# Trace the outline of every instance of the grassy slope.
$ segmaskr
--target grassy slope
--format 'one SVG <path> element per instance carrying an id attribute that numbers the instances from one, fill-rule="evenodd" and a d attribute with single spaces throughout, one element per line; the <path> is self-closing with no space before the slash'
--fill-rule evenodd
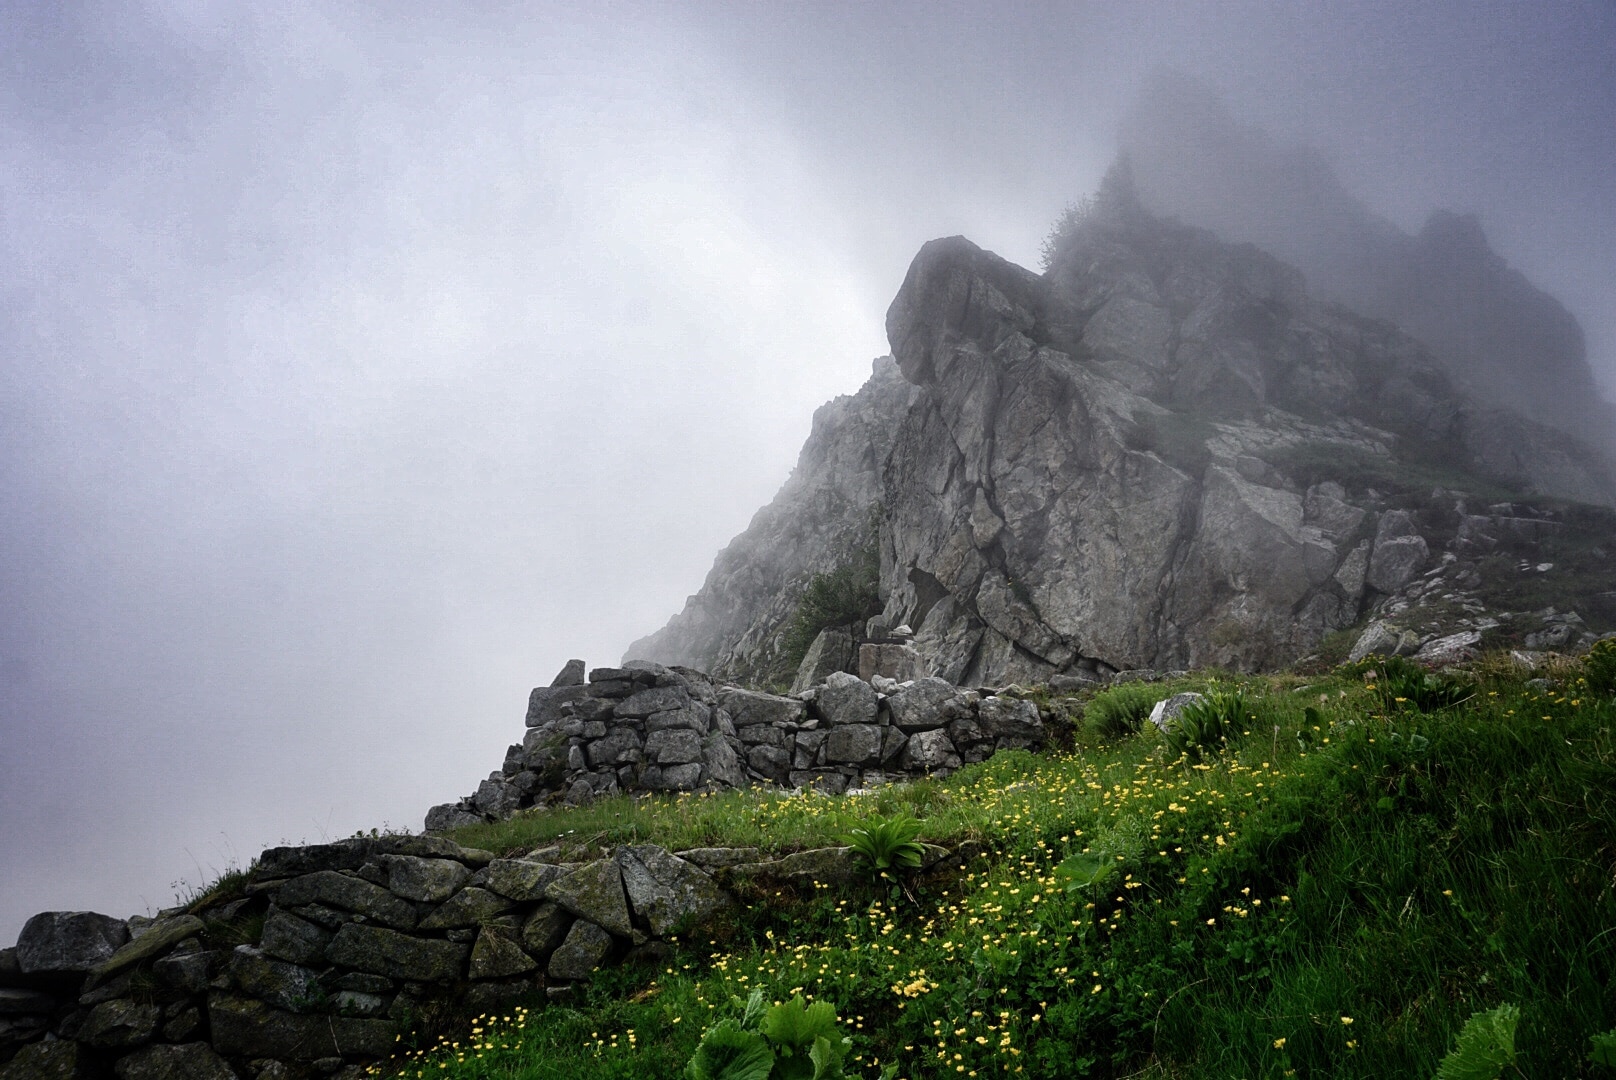
<path id="1" fill-rule="evenodd" d="M 833 1002 L 854 1038 L 862 1076 L 896 1061 L 900 1076 L 1429 1077 L 1470 1013 L 1509 1001 L 1521 1006 L 1520 1067 L 1526 1077 L 1600 1076 L 1586 1060 L 1589 1037 L 1616 1025 L 1616 701 L 1577 690 L 1543 693 L 1514 680 L 1485 681 L 1467 704 L 1428 716 L 1383 702 L 1359 680 L 1342 674 L 1298 689 L 1295 679 L 1248 683 L 1250 730 L 1208 767 L 1171 763 L 1158 740 L 1138 735 L 1053 758 L 1010 753 L 944 780 L 851 799 L 742 793 L 658 803 L 615 801 L 460 836 L 461 840 L 508 850 L 552 839 L 754 844 L 783 849 L 820 843 L 871 813 L 913 808 L 927 819 L 926 839 L 951 845 L 976 837 L 992 849 L 915 884 L 912 897 L 885 884 L 842 895 L 756 898 L 736 925 L 687 943 L 662 968 L 609 971 L 574 1005 L 513 1012 L 380 1070 L 388 1075 L 579 1079 L 678 1076 L 706 1026 L 754 986 L 777 1000 L 799 992 Z M 1098 885 L 1069 891 L 1055 867 L 1085 850 L 1116 868 Z"/>

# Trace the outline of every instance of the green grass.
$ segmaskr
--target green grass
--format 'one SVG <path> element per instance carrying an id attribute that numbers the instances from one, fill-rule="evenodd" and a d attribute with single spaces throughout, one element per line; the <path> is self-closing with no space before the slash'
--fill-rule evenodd
<path id="1" fill-rule="evenodd" d="M 903 1078 L 1009 1075 L 1040 1077 L 1430 1077 L 1473 1012 L 1516 1005 L 1518 1066 L 1525 1077 L 1596 1077 L 1588 1040 L 1616 1026 L 1616 701 L 1571 683 L 1565 693 L 1537 693 L 1493 666 L 1471 700 L 1426 715 L 1343 672 L 1297 688 L 1293 680 L 1248 680 L 1241 689 L 1260 721 L 1236 734 L 1227 750 L 1196 765 L 1171 760 L 1153 731 L 1063 757 L 1007 753 L 941 781 L 850 799 L 753 793 L 636 803 L 617 801 L 522 822 L 532 840 L 600 833 L 598 842 L 730 843 L 780 848 L 820 843 L 870 814 L 916 813 L 930 842 L 985 841 L 985 853 L 950 860 L 906 891 L 876 886 L 761 898 L 720 941 L 696 936 L 659 968 L 605 971 L 577 1001 L 485 1018 L 442 1045 L 411 1051 L 378 1070 L 385 1075 L 527 1080 L 678 1076 L 705 1029 L 759 987 L 772 1002 L 798 994 L 832 1003 L 855 1042 L 848 1074 L 874 1077 L 891 1062 Z"/>

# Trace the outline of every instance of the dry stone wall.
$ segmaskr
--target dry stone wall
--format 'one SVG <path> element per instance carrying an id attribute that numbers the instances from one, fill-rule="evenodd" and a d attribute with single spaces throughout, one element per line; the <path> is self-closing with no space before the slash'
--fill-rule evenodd
<path id="1" fill-rule="evenodd" d="M 383 836 L 264 851 L 234 899 L 125 920 L 88 912 L 46 912 L 29 919 L 14 948 L 0 950 L 0 1080 L 58 1077 L 89 1080 L 303 1080 L 317 1076 L 360 1077 L 366 1065 L 389 1055 L 422 1017 L 480 1013 L 522 997 L 562 998 L 604 965 L 663 960 L 672 936 L 722 919 L 756 889 L 850 881 L 855 865 L 847 848 L 828 848 L 767 860 L 754 849 L 710 848 L 673 853 L 647 844 L 603 852 L 553 846 L 508 859 L 433 836 Z"/>
<path id="2" fill-rule="evenodd" d="M 550 685 L 531 692 L 524 741 L 510 747 L 502 769 L 491 774 L 471 796 L 433 808 L 426 817 L 428 832 L 508 817 L 520 810 L 623 792 L 712 790 L 761 784 L 839 792 L 909 776 L 940 775 L 1006 748 L 1039 748 L 1046 740 L 1045 720 L 1034 703 L 988 691 L 963 689 L 935 676 L 900 682 L 874 675 L 870 681 L 834 670 L 821 682 L 789 697 L 719 683 L 696 670 L 639 662 L 585 672 L 582 661 L 571 661 Z"/>
<path id="3" fill-rule="evenodd" d="M 903 682 L 836 672 L 798 695 L 780 696 L 717 683 L 698 672 L 646 663 L 586 671 L 575 661 L 529 699 L 527 736 L 473 797 L 432 809 L 427 835 L 357 837 L 337 843 L 269 849 L 225 897 L 149 916 L 118 919 L 92 912 L 45 912 L 28 920 L 14 948 L 0 950 L 0 1080 L 50 1077 L 101 1080 L 303 1080 L 319 1076 L 358 1077 L 426 1017 L 487 1011 L 519 997 L 563 997 L 602 966 L 662 959 L 672 936 L 719 921 L 759 889 L 846 883 L 856 869 L 848 848 L 818 849 L 771 860 L 751 849 L 713 848 L 673 852 L 644 844 L 603 851 L 552 846 L 505 859 L 430 832 L 613 792 L 687 791 L 764 784 L 841 792 L 908 775 L 939 775 L 1007 748 L 1035 748 L 1047 738 L 1044 718 L 1033 702 L 926 678 Z"/>

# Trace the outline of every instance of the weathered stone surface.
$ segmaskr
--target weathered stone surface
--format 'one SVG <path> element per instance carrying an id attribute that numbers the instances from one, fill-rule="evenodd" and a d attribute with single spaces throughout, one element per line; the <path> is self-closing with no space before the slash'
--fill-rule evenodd
<path id="1" fill-rule="evenodd" d="M 585 751 L 589 768 L 596 769 L 643 761 L 643 743 L 638 734 L 625 727 L 619 727 L 605 736 L 589 742 Z"/>
<path id="2" fill-rule="evenodd" d="M 739 885 L 816 882 L 832 885 L 848 884 L 857 877 L 857 861 L 850 847 L 831 847 L 804 851 L 766 862 L 736 866 L 724 872 L 727 880 Z"/>
<path id="3" fill-rule="evenodd" d="M 168 987 L 190 994 L 201 993 L 226 962 L 229 955 L 221 949 L 171 955 L 153 961 L 152 970 Z"/>
<path id="4" fill-rule="evenodd" d="M 92 1046 L 104 1048 L 122 1048 L 136 1046 L 149 1041 L 154 1034 L 162 1012 L 156 1005 L 143 1004 L 127 999 L 116 999 L 96 1005 L 90 1012 L 76 1036 L 77 1040 Z"/>
<path id="5" fill-rule="evenodd" d="M 1442 665 L 1453 664 L 1474 658 L 1477 653 L 1482 633 L 1476 630 L 1466 630 L 1436 638 L 1422 646 L 1415 655 L 1416 659 L 1431 665 Z"/>
<path id="6" fill-rule="evenodd" d="M 383 863 L 387 872 L 387 887 L 393 894 L 407 900 L 430 903 L 440 903 L 464 885 L 473 871 L 456 860 L 400 855 L 384 857 Z"/>
<path id="7" fill-rule="evenodd" d="M 821 753 L 828 736 L 827 730 L 797 732 L 794 742 L 792 753 L 792 768 L 797 769 L 810 769 L 823 760 Z"/>
<path id="8" fill-rule="evenodd" d="M 464 808 L 458 803 L 447 803 L 434 806 L 429 809 L 424 820 L 424 828 L 428 833 L 448 831 L 484 823 L 485 819 L 480 815 Z"/>
<path id="9" fill-rule="evenodd" d="M 994 695 L 982 699 L 978 706 L 978 723 L 985 734 L 995 737 L 1016 737 L 1042 741 L 1045 731 L 1036 704 L 1008 697 Z"/>
<path id="10" fill-rule="evenodd" d="M 421 920 L 421 930 L 439 930 L 479 926 L 488 921 L 508 914 L 516 908 L 514 902 L 489 890 L 467 885 Z"/>
<path id="11" fill-rule="evenodd" d="M 521 928 L 521 940 L 524 950 L 531 956 L 542 962 L 560 945 L 573 920 L 571 914 L 552 901 L 540 904 L 526 920 Z"/>
<path id="12" fill-rule="evenodd" d="M 644 723 L 647 734 L 676 729 L 683 729 L 704 735 L 711 727 L 712 711 L 705 703 L 693 702 L 681 708 L 656 712 L 645 718 Z"/>
<path id="13" fill-rule="evenodd" d="M 828 677 L 815 702 L 815 709 L 831 725 L 875 724 L 879 703 L 877 692 L 868 683 L 854 675 L 844 672 L 837 672 Z"/>
<path id="14" fill-rule="evenodd" d="M 649 765 L 640 776 L 640 785 L 649 791 L 691 791 L 700 785 L 702 774 L 702 766 L 699 762 L 673 765 Z"/>
<path id="15" fill-rule="evenodd" d="M 873 724 L 847 724 L 834 727 L 830 730 L 826 743 L 826 761 L 833 764 L 849 764 L 861 766 L 875 766 L 880 764 L 883 740 L 881 728 Z"/>
<path id="16" fill-rule="evenodd" d="M 32 1043 L 21 1048 L 9 1063 L 0 1064 L 0 1080 L 89 1080 L 100 1070 L 94 1070 L 90 1060 L 91 1054 L 76 1042 L 68 1039 Z"/>
<path id="17" fill-rule="evenodd" d="M 757 848 L 749 847 L 710 847 L 690 849 L 675 853 L 680 858 L 706 870 L 712 870 L 759 861 L 759 852 Z"/>
<path id="18" fill-rule="evenodd" d="M 423 982 L 457 978 L 463 973 L 469 951 L 466 945 L 453 942 L 413 937 L 390 929 L 349 923 L 339 929 L 327 949 L 327 957 L 333 964 L 387 977 Z"/>
<path id="19" fill-rule="evenodd" d="M 328 869 L 288 880 L 273 894 L 275 902 L 282 907 L 297 907 L 310 904 L 321 904 L 357 913 L 384 925 L 405 930 L 415 927 L 416 917 L 413 907 L 384 888 L 359 878 Z"/>
<path id="20" fill-rule="evenodd" d="M 318 871 L 357 870 L 366 863 L 377 861 L 388 855 L 453 858 L 473 866 L 484 865 L 493 858 L 492 853 L 464 847 L 447 838 L 438 836 L 385 835 L 377 837 L 357 837 L 326 844 L 275 847 L 262 852 L 254 869 L 254 879 L 260 881 L 297 877 Z"/>
<path id="21" fill-rule="evenodd" d="M 569 659 L 550 684 L 552 688 L 581 686 L 585 684 L 585 662 L 580 659 Z"/>
<path id="22" fill-rule="evenodd" d="M 1162 733 L 1167 733 L 1172 729 L 1178 715 L 1186 708 L 1205 700 L 1204 695 L 1194 692 L 1185 692 L 1170 696 L 1156 703 L 1149 717 L 1150 722 Z"/>
<path id="23" fill-rule="evenodd" d="M 207 1043 L 195 1042 L 181 1045 L 157 1045 L 147 1047 L 119 1059 L 115 1068 L 119 1080 L 239 1080 L 238 1074 Z"/>
<path id="24" fill-rule="evenodd" d="M 613 937 L 608 931 L 586 919 L 581 918 L 573 923 L 562 944 L 551 954 L 547 968 L 548 974 L 555 979 L 574 980 L 586 979 L 606 961 L 614 946 Z"/>
<path id="25" fill-rule="evenodd" d="M 473 980 L 483 980 L 521 975 L 536 969 L 537 965 L 523 950 L 517 939 L 517 932 L 497 927 L 484 927 L 478 935 L 470 957 L 468 977 Z"/>
<path id="26" fill-rule="evenodd" d="M 632 914 L 646 924 L 652 934 L 661 937 L 675 930 L 698 924 L 733 905 L 732 901 L 703 869 L 654 845 L 620 847 L 615 854 Z"/>
<path id="27" fill-rule="evenodd" d="M 905 748 L 905 767 L 914 771 L 929 772 L 942 768 L 959 767 L 960 761 L 956 749 L 945 730 L 927 730 L 917 732 L 910 737 Z"/>
<path id="28" fill-rule="evenodd" d="M 631 937 L 633 932 L 619 864 L 611 859 L 602 859 L 588 864 L 552 882 L 547 889 L 547 898 L 565 908 L 580 920 L 586 920 L 624 938 Z"/>
<path id="29" fill-rule="evenodd" d="M 483 885 L 487 890 L 510 900 L 522 902 L 544 899 L 547 886 L 565 874 L 565 869 L 559 866 L 527 859 L 500 859 L 490 863 L 486 870 Z"/>
<path id="30" fill-rule="evenodd" d="M 887 703 L 894 724 L 906 734 L 943 727 L 967 708 L 958 689 L 944 679 L 928 676 L 916 680 L 908 686 L 900 688 L 889 696 Z"/>
<path id="31" fill-rule="evenodd" d="M 526 721 L 527 728 L 538 728 L 551 726 L 559 722 L 563 715 L 563 706 L 579 700 L 590 692 L 590 688 L 582 685 L 536 688 L 531 692 Z"/>
<path id="32" fill-rule="evenodd" d="M 924 672 L 924 662 L 919 653 L 910 645 L 882 643 L 866 643 L 859 646 L 858 655 L 858 675 L 861 680 L 872 682 L 877 678 L 885 678 L 901 683 L 919 678 Z"/>
<path id="33" fill-rule="evenodd" d="M 481 782 L 472 800 L 477 811 L 496 819 L 501 819 L 509 816 L 519 808 L 522 800 L 521 791 L 502 777 L 491 777 Z"/>
<path id="34" fill-rule="evenodd" d="M 41 912 L 27 920 L 17 940 L 16 957 L 20 971 L 25 974 L 55 972 L 86 972 L 108 961 L 130 939 L 125 921 L 92 912 Z"/>
<path id="35" fill-rule="evenodd" d="M 1370 623 L 1358 637 L 1348 656 L 1349 661 L 1354 663 L 1371 655 L 1389 656 L 1396 653 L 1402 632 L 1397 628 L 1387 623 L 1378 620 Z"/>
<path id="36" fill-rule="evenodd" d="M 658 686 L 636 692 L 616 705 L 615 715 L 620 718 L 644 718 L 660 712 L 682 710 L 691 705 L 692 701 L 687 689 L 682 686 Z"/>
<path id="37" fill-rule="evenodd" d="M 774 725 L 754 724 L 737 728 L 736 735 L 742 744 L 748 747 L 762 745 L 785 748 L 791 740 L 790 733 Z"/>
<path id="38" fill-rule="evenodd" d="M 316 972 L 306 967 L 266 957 L 260 949 L 244 945 L 234 949 L 228 970 L 232 984 L 242 992 L 286 1011 L 297 1012 L 317 1011 L 317 1006 L 326 994 L 319 986 Z"/>
<path id="39" fill-rule="evenodd" d="M 703 743 L 702 770 L 700 776 L 701 783 L 737 788 L 747 785 L 748 779 L 738 755 L 725 736 L 717 731 L 706 737 Z"/>
<path id="40" fill-rule="evenodd" d="M 906 749 L 910 737 L 895 725 L 883 729 L 883 734 L 881 754 L 881 764 L 885 767 L 894 767 Z"/>
<path id="41" fill-rule="evenodd" d="M 805 717 L 806 711 L 804 703 L 797 699 L 735 688 L 724 690 L 719 696 L 719 704 L 730 716 L 737 729 L 756 725 L 791 724 L 800 723 Z"/>
<path id="42" fill-rule="evenodd" d="M 747 753 L 746 758 L 748 766 L 762 776 L 776 782 L 782 782 L 791 769 L 791 755 L 782 748 L 764 745 L 752 747 Z"/>
<path id="43" fill-rule="evenodd" d="M 1366 579 L 1369 585 L 1383 593 L 1393 594 L 1416 577 L 1429 559 L 1428 545 L 1416 530 L 1409 514 L 1403 511 L 1391 511 L 1382 515 L 1378 527 Z"/>
<path id="44" fill-rule="evenodd" d="M 702 737 L 697 732 L 687 729 L 668 729 L 649 733 L 645 743 L 645 752 L 648 760 L 661 765 L 675 765 L 699 762 L 702 758 Z"/>
<path id="45" fill-rule="evenodd" d="M 790 689 L 791 693 L 796 694 L 822 682 L 831 674 L 838 671 L 853 671 L 857 665 L 857 653 L 852 633 L 846 627 L 833 627 L 822 630 L 814 639 L 799 665 Z"/>
<path id="46" fill-rule="evenodd" d="M 103 963 L 93 968 L 86 983 L 86 989 L 99 985 L 118 972 L 170 949 L 177 944 L 202 932 L 204 925 L 201 919 L 191 915 L 181 915 L 176 917 L 158 920 L 138 938 L 125 944 Z"/>
<path id="47" fill-rule="evenodd" d="M 208 1010 L 213 1046 L 223 1057 L 268 1058 L 296 1061 L 309 1061 L 351 1055 L 382 1057 L 395 1049 L 395 1028 L 391 1021 L 326 1015 L 299 1015 L 276 1010 L 261 1001 L 219 993 L 209 994 Z"/>

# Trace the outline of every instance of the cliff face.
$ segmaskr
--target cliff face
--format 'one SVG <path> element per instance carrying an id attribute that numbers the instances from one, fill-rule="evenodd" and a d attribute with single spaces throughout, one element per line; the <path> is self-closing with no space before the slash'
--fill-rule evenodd
<path id="1" fill-rule="evenodd" d="M 1043 679 L 1057 672 L 1220 665 L 1255 669 L 1289 662 L 1424 571 L 1432 553 L 1410 514 L 1397 515 L 1395 491 L 1445 486 L 1506 489 L 1612 505 L 1616 492 L 1596 460 L 1567 435 L 1466 398 L 1424 346 L 1390 326 L 1309 299 L 1299 272 L 1252 247 L 1222 244 L 1212 234 L 1154 218 L 1140 207 L 1125 171 L 1115 173 L 1082 221 L 1069 230 L 1048 273 L 1040 277 L 956 237 L 923 247 L 888 313 L 887 331 L 902 384 L 880 370 L 859 396 L 826 407 L 791 482 L 719 559 L 705 586 L 667 628 L 631 648 L 631 655 L 744 675 L 745 658 L 766 652 L 791 614 L 805 576 L 833 564 L 878 504 L 884 625 L 915 627 L 915 645 L 933 673 L 964 685 Z"/>
<path id="2" fill-rule="evenodd" d="M 1396 324 L 1431 348 L 1434 359 L 1464 388 L 1486 404 L 1507 408 L 1589 442 L 1609 460 L 1616 460 L 1616 407 L 1600 398 L 1577 320 L 1553 297 L 1541 291 L 1491 249 L 1477 217 L 1438 210 L 1412 235 L 1370 212 L 1346 190 L 1323 156 L 1310 148 L 1237 123 L 1209 89 L 1183 77 L 1163 75 L 1146 87 L 1126 123 L 1123 137 L 1145 206 L 1214 230 L 1226 239 L 1252 242 L 1302 269 L 1316 294 Z"/>

